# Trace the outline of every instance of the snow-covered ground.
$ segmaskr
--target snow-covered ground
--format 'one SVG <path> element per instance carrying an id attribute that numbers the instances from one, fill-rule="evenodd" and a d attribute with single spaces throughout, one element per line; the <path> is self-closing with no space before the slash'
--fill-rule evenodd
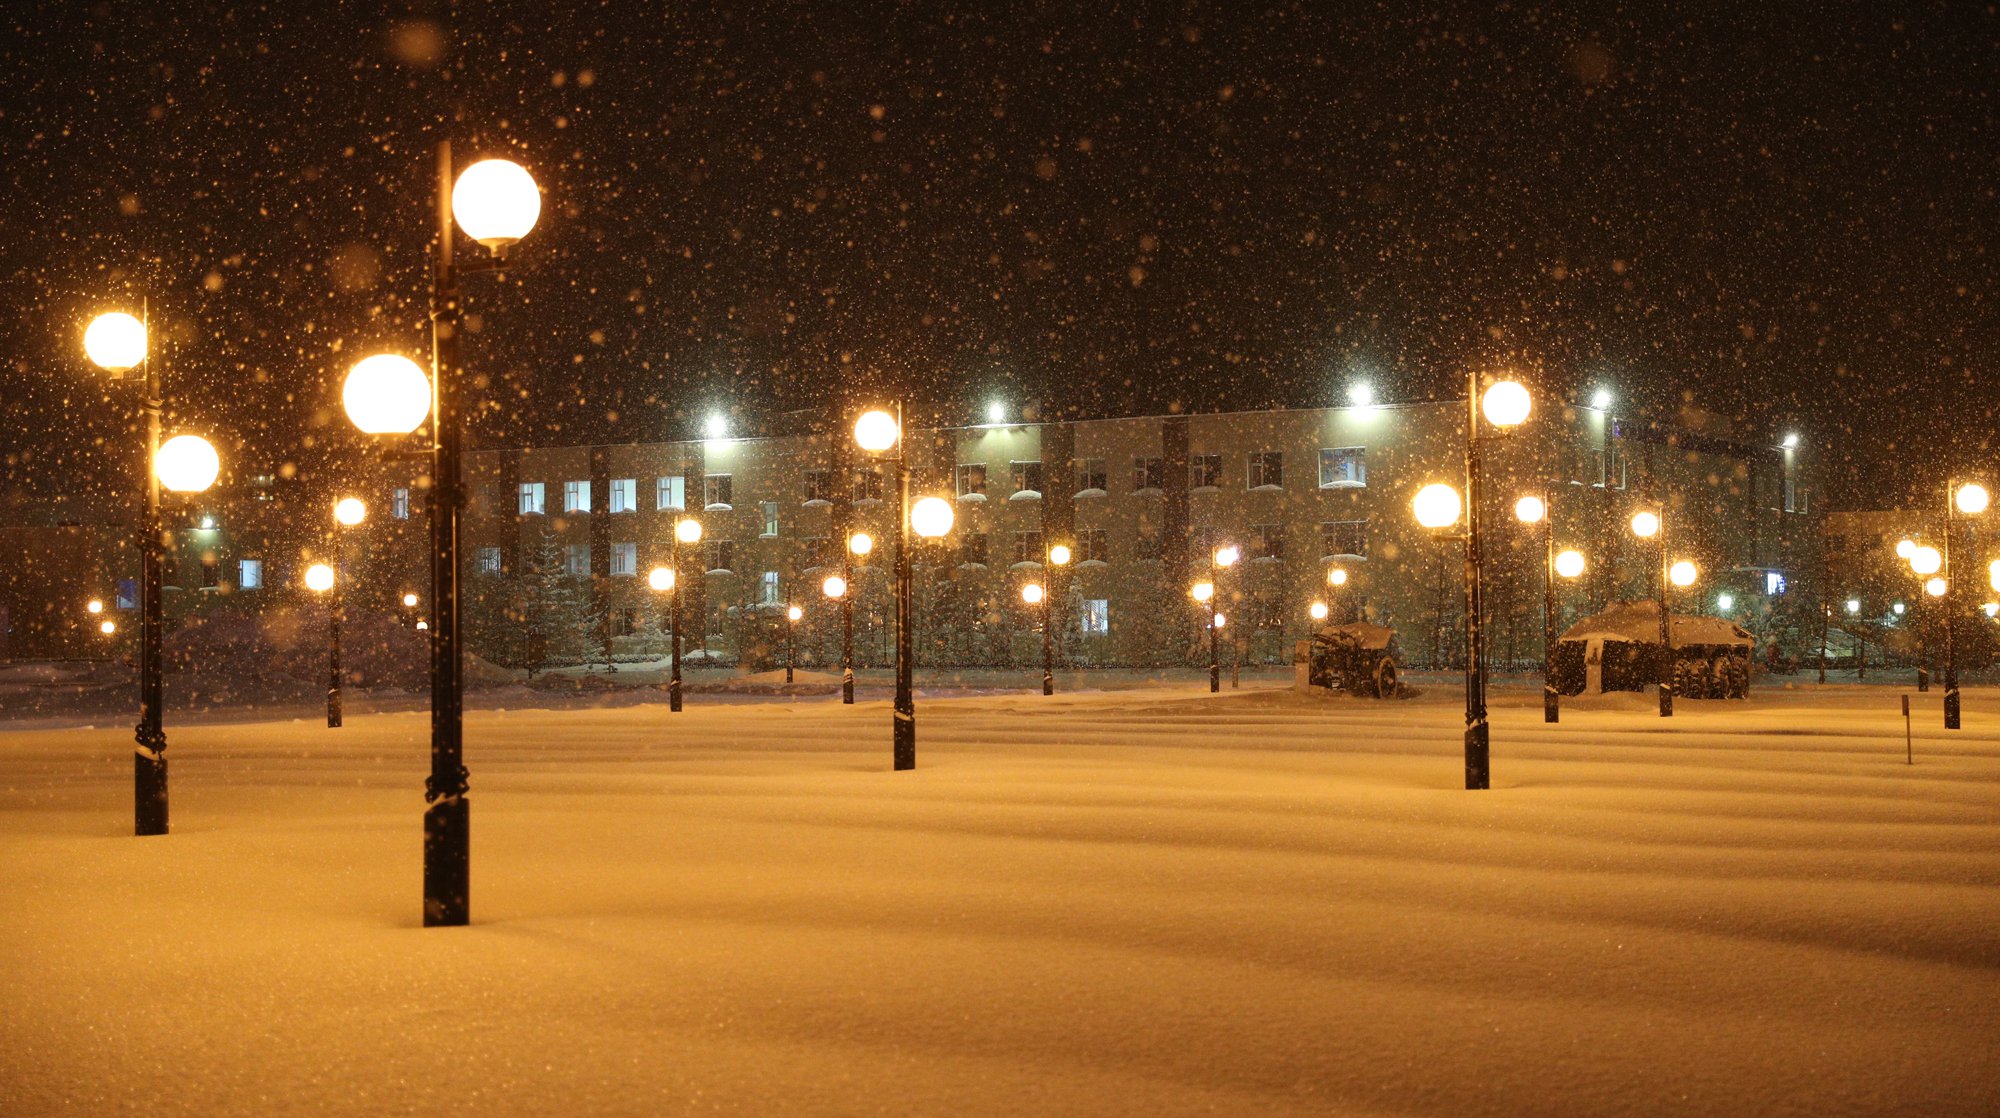
<path id="1" fill-rule="evenodd" d="M 1825 1114 L 1994 1115 L 2000 1098 L 2000 691 L 1969 691 L 1965 731 L 1939 729 L 1936 692 L 1918 697 L 1914 765 L 1906 765 L 1896 691 L 1878 686 L 1762 692 L 1750 703 L 1686 703 L 1666 722 L 1639 696 L 1575 703 L 1549 728 L 1526 689 L 1499 697 L 1491 792 L 1460 789 L 1459 715 L 1448 685 L 1393 703 L 1177 685 L 1073 695 L 973 694 L 923 702 L 918 770 L 890 772 L 887 705 L 805 697 L 749 702 L 475 711 L 467 720 L 473 787 L 473 927 L 419 929 L 419 824 L 427 719 L 421 712 L 364 713 L 333 732 L 311 720 L 172 722 L 174 835 L 129 838 L 129 719 L 99 728 L 0 732 L 0 1114 L 298 1114 Z"/>

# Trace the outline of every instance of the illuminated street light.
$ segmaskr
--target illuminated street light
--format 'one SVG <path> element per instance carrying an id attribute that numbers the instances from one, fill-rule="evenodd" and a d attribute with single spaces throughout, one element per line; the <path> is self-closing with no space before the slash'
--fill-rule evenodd
<path id="1" fill-rule="evenodd" d="M 407 435 L 415 431 L 429 417 L 433 401 L 431 380 L 421 367 L 408 358 L 397 354 L 377 354 L 363 359 L 350 369 L 343 383 L 343 407 L 351 423 L 364 434 L 388 436 Z"/>
<path id="2" fill-rule="evenodd" d="M 1190 592 L 1195 601 L 1201 603 L 1208 603 L 1213 599 L 1215 588 L 1213 583 L 1209 581 L 1202 581 L 1194 584 Z"/>
<path id="3" fill-rule="evenodd" d="M 87 613 L 93 615 L 97 615 L 102 613 L 104 609 L 104 604 L 102 600 L 93 598 L 87 602 L 85 608 Z"/>
<path id="4" fill-rule="evenodd" d="M 1967 515 L 1979 515 L 1987 510 L 1990 500 L 1989 492 L 1984 486 L 1977 483 L 1966 483 L 1956 490 L 1953 500 L 1958 512 Z"/>
<path id="5" fill-rule="evenodd" d="M 1343 587 L 1349 580 L 1349 574 L 1344 568 L 1334 567 L 1327 572 L 1327 581 L 1330 587 Z"/>
<path id="6" fill-rule="evenodd" d="M 1659 533 L 1661 526 L 1661 521 L 1658 515 L 1650 511 L 1640 511 L 1631 518 L 1630 525 L 1632 531 L 1635 536 L 1644 539 L 1651 539 Z"/>
<path id="7" fill-rule="evenodd" d="M 327 695 L 327 724 L 330 729 L 342 726 L 341 682 L 341 632 L 343 613 L 340 592 L 340 581 L 333 566 L 325 563 L 314 563 L 306 569 L 303 580 L 307 589 L 319 594 L 330 594 L 328 611 L 329 629 L 329 685 Z"/>
<path id="8" fill-rule="evenodd" d="M 405 593 L 402 598 L 402 603 L 405 608 L 415 608 L 419 602 L 419 597 L 414 593 Z"/>
<path id="9" fill-rule="evenodd" d="M 1924 583 L 1924 590 L 1928 596 L 1942 598 L 1948 591 L 1948 581 L 1941 577 L 1933 576 Z"/>
<path id="10" fill-rule="evenodd" d="M 337 582 L 334 570 L 328 564 L 316 563 L 308 567 L 304 574 L 304 584 L 308 589 L 317 593 L 324 593 L 333 589 Z"/>
<path id="11" fill-rule="evenodd" d="M 1582 553 L 1572 549 L 1559 552 L 1555 560 L 1555 571 L 1561 577 L 1573 579 L 1582 575 L 1586 568 L 1586 560 Z"/>
<path id="12" fill-rule="evenodd" d="M 1225 569 L 1234 565 L 1241 557 L 1240 549 L 1233 545 L 1226 545 L 1216 550 L 1213 557 L 1214 565 Z"/>
<path id="13" fill-rule="evenodd" d="M 838 574 L 827 576 L 822 583 L 823 594 L 830 599 L 838 600 L 846 597 L 849 588 L 847 580 Z"/>
<path id="14" fill-rule="evenodd" d="M 1944 589 L 1932 596 L 1951 595 L 1944 603 L 1945 677 L 1945 692 L 1943 705 L 1944 725 L 1947 729 L 1961 729 L 1962 708 L 1956 661 L 1956 616 L 1963 607 L 1956 590 L 1957 579 L 1953 567 L 1952 550 L 1960 531 L 1959 517 L 1979 517 L 1987 511 L 1990 501 L 1989 491 L 1980 483 L 1969 481 L 1955 487 L 1947 481 L 1941 570 L 1943 574 Z"/>
<path id="15" fill-rule="evenodd" d="M 857 420 L 854 431 L 855 443 L 862 449 L 871 453 L 883 453 L 895 446 L 900 438 L 900 426 L 896 419 L 887 412 L 878 409 L 866 412 Z"/>
<path id="16" fill-rule="evenodd" d="M 670 654 L 669 713 L 680 713 L 683 709 L 683 691 L 682 662 L 684 642 L 682 547 L 698 544 L 703 536 L 703 526 L 699 520 L 685 516 L 674 524 L 666 587 L 655 587 L 670 592 Z"/>
<path id="17" fill-rule="evenodd" d="M 155 457 L 155 472 L 161 485 L 169 491 L 192 494 L 206 491 L 218 478 L 220 466 L 219 457 L 211 444 L 200 436 L 188 434 L 176 436 L 161 445 Z"/>
<path id="18" fill-rule="evenodd" d="M 711 440 L 721 440 L 727 437 L 729 429 L 728 420 L 723 414 L 710 414 L 706 421 L 705 426 L 707 437 Z"/>
<path id="19" fill-rule="evenodd" d="M 672 590 L 676 584 L 677 578 L 675 571 L 671 567 L 657 566 L 649 571 L 647 582 L 650 589 L 656 592 L 664 592 Z"/>
<path id="20" fill-rule="evenodd" d="M 1071 562 L 1072 556 L 1071 548 L 1062 544 L 1056 544 L 1049 549 L 1049 561 L 1051 565 L 1059 567 L 1066 566 Z"/>
<path id="21" fill-rule="evenodd" d="M 1669 570 L 1669 580 L 1676 588 L 1685 588 L 1692 585 L 1698 577 L 1698 569 L 1692 561 L 1680 560 L 1672 563 Z"/>
<path id="22" fill-rule="evenodd" d="M 486 159 L 471 164 L 459 176 L 451 191 L 451 210 L 459 226 L 469 238 L 497 254 L 526 235 L 536 226 L 542 204 L 541 193 L 532 175 L 519 164 L 503 159 Z"/>
<path id="23" fill-rule="evenodd" d="M 1907 561 L 1913 556 L 1916 546 L 1914 541 L 1908 538 L 1900 539 L 1895 548 L 1895 553 L 1898 558 Z"/>
<path id="24" fill-rule="evenodd" d="M 1938 573 L 1942 567 L 1942 554 L 1939 549 L 1925 545 L 1916 547 L 1909 558 L 1909 563 L 1913 572 L 1920 576 L 1929 576 Z"/>
<path id="25" fill-rule="evenodd" d="M 1607 389 L 1600 387 L 1592 393 L 1590 404 L 1591 408 L 1600 412 L 1608 411 L 1613 402 L 1612 393 Z"/>
<path id="26" fill-rule="evenodd" d="M 334 517 L 338 525 L 349 527 L 360 525 L 366 519 L 366 505 L 357 498 L 347 497 L 337 501 L 334 510 Z"/>
<path id="27" fill-rule="evenodd" d="M 1557 578 L 1553 518 L 1551 514 L 1552 494 L 1539 495 L 1529 494 L 1516 499 L 1514 510 L 1517 521 L 1528 525 L 1541 524 L 1544 565 L 1544 655 L 1543 674 L 1544 718 L 1546 723 L 1557 723 L 1560 719 L 1560 696 L 1554 677 L 1559 607 L 1557 599 Z"/>
<path id="28" fill-rule="evenodd" d="M 1046 595 L 1041 585 L 1034 583 L 1029 583 L 1021 586 L 1021 596 L 1024 603 L 1031 605 L 1038 605 L 1044 602 Z"/>
<path id="29" fill-rule="evenodd" d="M 1661 511 L 1642 510 L 1634 514 L 1630 521 L 1631 531 L 1639 538 L 1657 540 L 1657 561 L 1655 565 L 1657 584 L 1657 602 L 1659 614 L 1659 642 L 1663 653 L 1660 659 L 1660 678 L 1658 682 L 1658 701 L 1660 717 L 1670 717 L 1673 712 L 1673 694 L 1675 661 L 1669 607 L 1669 586 L 1676 572 L 1669 569 L 1669 545 L 1664 519 L 1665 502 L 1661 502 Z M 1692 582 L 1692 564 L 1688 564 L 1689 578 Z"/>
<path id="30" fill-rule="evenodd" d="M 1846 612 L 1852 616 L 1859 615 L 1862 607 L 1862 602 L 1858 599 L 1849 598 L 1845 603 Z"/>
<path id="31" fill-rule="evenodd" d="M 150 361 L 149 300 L 138 317 L 119 311 L 96 316 L 85 329 L 82 346 L 89 361 L 118 378 L 133 368 L 142 368 L 140 410 L 144 423 L 146 452 L 145 501 L 137 532 L 141 573 L 139 583 L 139 718 L 135 732 L 134 769 L 134 835 L 159 835 L 168 833 L 168 774 L 164 751 L 167 743 L 163 725 L 164 695 L 163 609 L 166 536 L 161 508 L 161 489 L 198 494 L 215 482 L 220 464 L 213 447 L 195 435 L 183 435 L 162 445 L 161 422 L 165 407 L 161 368 Z"/>
<path id="32" fill-rule="evenodd" d="M 1726 613 L 1733 609 L 1734 605 L 1734 600 L 1733 595 L 1727 592 L 1723 592 L 1718 595 L 1717 600 L 1717 607 L 1719 611 Z"/>
<path id="33" fill-rule="evenodd" d="M 883 409 L 870 409 L 857 418 L 854 428 L 855 444 L 864 452 L 885 458 L 894 451 L 894 487 L 897 494 L 897 529 L 895 563 L 897 606 L 896 637 L 896 682 L 892 713 L 892 767 L 896 772 L 915 768 L 916 742 L 913 675 L 915 656 L 912 610 L 913 594 L 913 549 L 911 535 L 926 539 L 940 538 L 951 530 L 954 516 L 950 503 L 936 497 L 926 497 L 912 505 L 910 493 L 911 464 L 904 444 L 902 410 L 899 404 L 894 415 Z"/>
<path id="34" fill-rule="evenodd" d="M 1308 612 L 1311 619 L 1315 621 L 1324 621 L 1328 616 L 1329 610 L 1327 604 L 1321 601 L 1313 601 L 1309 606 Z"/>
<path id="35" fill-rule="evenodd" d="M 1800 437 L 1797 433 L 1788 433 L 1783 437 L 1781 446 L 1786 449 L 1794 449 L 1799 445 Z"/>
<path id="36" fill-rule="evenodd" d="M 951 530 L 955 517 L 951 503 L 939 497 L 925 497 L 916 502 L 909 514 L 910 526 L 919 537 L 933 539 L 944 536 Z"/>
<path id="37" fill-rule="evenodd" d="M 109 618 L 99 623 L 99 632 L 104 635 L 109 636 L 115 634 L 117 627 L 116 623 Z"/>
<path id="38" fill-rule="evenodd" d="M 1413 511 L 1418 524 L 1423 527 L 1434 530 L 1457 526 L 1463 506 L 1458 492 L 1450 486 L 1442 483 L 1432 483 L 1420 489 L 1413 501 Z"/>
<path id="39" fill-rule="evenodd" d="M 998 401 L 992 401 L 987 408 L 987 416 L 989 424 L 1000 424 L 1005 421 L 1007 413 L 1005 403 Z"/>
<path id="40" fill-rule="evenodd" d="M 1368 381 L 1355 381 L 1348 387 L 1348 398 L 1350 405 L 1364 408 L 1372 406 L 1375 401 L 1375 394 L 1373 386 Z"/>
<path id="41" fill-rule="evenodd" d="M 1504 380 L 1495 383 L 1488 388 L 1483 397 L 1481 409 L 1487 421 L 1502 430 L 1523 424 L 1529 416 L 1533 401 L 1527 389 L 1516 381 Z"/>
<path id="42" fill-rule="evenodd" d="M 427 447 L 432 498 L 428 501 L 432 582 L 429 595 L 435 630 L 430 644 L 431 724 L 430 772 L 424 785 L 424 926 L 459 926 L 469 922 L 470 810 L 463 744 L 463 674 L 459 547 L 465 498 L 461 456 L 462 430 L 460 340 L 464 333 L 459 277 L 466 272 L 497 272 L 506 249 L 534 228 L 541 212 L 541 193 L 531 174 L 518 164 L 497 158 L 475 162 L 455 177 L 450 140 L 436 144 L 435 226 L 431 243 L 432 362 L 429 375 L 406 358 L 380 354 L 352 368 L 343 389 L 343 404 L 357 429 L 374 435 L 401 436 L 414 432 L 428 414 L 433 420 Z M 458 262 L 456 230 L 490 250 L 489 260 Z"/>
<path id="43" fill-rule="evenodd" d="M 791 603 L 786 609 L 786 684 L 794 683 L 795 647 L 797 625 L 803 616 L 802 607 Z"/>
<path id="44" fill-rule="evenodd" d="M 1534 524 L 1541 523 L 1547 515 L 1547 505 L 1543 498 L 1535 495 L 1528 495 L 1518 499 L 1513 507 L 1517 521 L 1526 524 Z"/>
<path id="45" fill-rule="evenodd" d="M 874 545 L 872 537 L 867 532 L 856 532 L 849 537 L 848 546 L 850 553 L 856 556 L 866 556 L 872 552 Z"/>

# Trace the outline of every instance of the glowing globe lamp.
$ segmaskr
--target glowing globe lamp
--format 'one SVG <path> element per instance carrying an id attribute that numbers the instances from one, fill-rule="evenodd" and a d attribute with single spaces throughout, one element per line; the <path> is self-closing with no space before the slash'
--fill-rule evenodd
<path id="1" fill-rule="evenodd" d="M 541 209 L 541 193 L 531 174 L 519 164 L 503 159 L 490 159 L 475 162 L 460 174 L 452 190 L 451 200 L 453 215 L 468 237 L 496 252 L 524 237 L 536 225 Z"/>
<path id="2" fill-rule="evenodd" d="M 93 363 L 108 371 L 122 372 L 140 364 L 145 360 L 147 349 L 147 334 L 145 326 L 137 318 L 122 312 L 112 312 L 93 319 L 86 329 L 84 343 L 86 354 Z"/>
<path id="3" fill-rule="evenodd" d="M 910 513 L 910 526 L 917 535 L 924 538 L 939 538 L 951 530 L 955 514 L 950 503 L 938 497 L 926 497 L 916 502 Z"/>
<path id="4" fill-rule="evenodd" d="M 200 493 L 212 486 L 219 475 L 219 457 L 213 447 L 203 438 L 193 435 L 180 435 L 168 440 L 160 447 L 155 459 L 155 473 L 161 484 L 170 491 L 186 493 Z"/>
<path id="5" fill-rule="evenodd" d="M 430 414 L 432 403 L 432 387 L 429 377 L 414 361 L 397 354 L 379 354 L 365 358 L 350 369 L 343 386 L 343 406 L 351 422 L 363 433 L 377 435 L 406 435 L 416 430 Z"/>
<path id="6" fill-rule="evenodd" d="M 1440 529 L 1454 526 L 1459 522 L 1462 505 L 1460 496 L 1451 486 L 1441 483 L 1434 483 L 1425 486 L 1418 492 L 1413 502 L 1413 510 L 1417 522 L 1425 528 Z"/>

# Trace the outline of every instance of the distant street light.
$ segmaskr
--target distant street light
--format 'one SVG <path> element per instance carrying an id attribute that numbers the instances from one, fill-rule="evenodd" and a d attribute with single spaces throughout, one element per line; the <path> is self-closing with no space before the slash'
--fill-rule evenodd
<path id="1" fill-rule="evenodd" d="M 1554 678 L 1558 610 L 1556 594 L 1556 555 L 1553 539 L 1552 493 L 1524 495 L 1516 500 L 1514 510 L 1517 520 L 1528 525 L 1541 524 L 1545 565 L 1544 576 L 1544 723 L 1558 723 L 1560 716 L 1560 697 Z"/>
<path id="2" fill-rule="evenodd" d="M 407 358 L 389 354 L 366 358 L 352 368 L 343 387 L 343 403 L 351 422 L 366 435 L 409 436 L 429 417 L 430 498 L 431 622 L 417 625 L 430 630 L 431 770 L 425 782 L 424 849 L 424 926 L 458 926 L 469 922 L 469 775 L 463 763 L 463 674 L 459 582 L 459 550 L 464 501 L 461 450 L 463 420 L 460 383 L 461 273 L 499 272 L 506 249 L 533 229 L 541 211 L 541 193 L 529 172 L 510 160 L 478 160 L 455 177 L 449 140 L 436 146 L 435 235 L 432 241 L 432 367 L 429 375 Z M 460 263 L 455 258 L 455 224 L 466 236 L 489 249 L 490 258 Z"/>
<path id="3" fill-rule="evenodd" d="M 671 591 L 671 659 L 669 689 L 670 712 L 677 713 L 683 710 L 682 688 L 683 623 L 683 591 L 684 573 L 682 555 L 682 545 L 692 546 L 699 543 L 703 535 L 703 527 L 699 520 L 683 517 L 674 525 L 671 558 L 667 590 Z"/>
<path id="4" fill-rule="evenodd" d="M 787 606 L 786 615 L 786 683 L 791 685 L 794 681 L 795 649 L 795 637 L 797 625 L 803 616 L 803 610 L 795 604 Z"/>
<path id="5" fill-rule="evenodd" d="M 329 728 L 340 728 L 343 720 L 342 700 L 341 631 L 344 620 L 343 580 L 336 577 L 331 580 L 328 587 L 332 592 L 330 611 L 330 668 L 327 704 L 327 724 Z M 333 574 L 337 575 L 339 568 L 344 565 L 346 548 L 343 529 L 360 525 L 366 519 L 366 506 L 358 498 L 348 497 L 337 500 L 334 508 L 333 551 Z"/>
<path id="6" fill-rule="evenodd" d="M 874 542 L 870 533 L 857 531 L 849 536 L 843 562 L 845 577 L 835 576 L 840 585 L 840 593 L 828 595 L 839 599 L 841 603 L 843 639 L 842 666 L 842 703 L 850 706 L 854 701 L 855 678 L 853 660 L 854 613 L 854 596 L 848 593 L 854 574 L 854 562 L 869 555 L 873 550 Z"/>
<path id="7" fill-rule="evenodd" d="M 87 614 L 96 615 L 103 613 L 104 605 L 103 600 L 93 598 L 87 602 L 85 607 Z"/>
<path id="8" fill-rule="evenodd" d="M 1662 648 L 1658 698 L 1660 717 L 1670 717 L 1673 713 L 1673 687 L 1675 660 L 1669 610 L 1668 588 L 1674 573 L 1669 568 L 1668 538 L 1663 517 L 1666 504 L 1663 500 L 1660 512 L 1641 510 L 1630 519 L 1632 534 L 1642 539 L 1656 539 L 1658 554 L 1655 574 L 1657 579 L 1659 619 L 1659 642 Z M 1687 564 L 1688 571 L 1693 572 L 1692 564 Z"/>
<path id="9" fill-rule="evenodd" d="M 1955 486 L 1948 482 L 1942 561 L 1944 592 L 1950 594 L 1944 603 L 1945 671 L 1944 726 L 1949 729 L 1961 729 L 1961 703 L 1956 663 L 1955 616 L 1963 606 L 1957 590 L 1958 579 L 1952 574 L 1951 551 L 1959 528 L 1953 514 L 1971 517 L 1985 514 L 1990 502 L 1989 490 L 1975 481 Z M 1933 592 L 1933 596 L 1944 596 L 1938 592 Z"/>
<path id="10" fill-rule="evenodd" d="M 1208 628 L 1210 656 L 1209 677 L 1211 693 L 1219 693 L 1220 683 L 1218 627 L 1215 623 L 1219 601 L 1220 572 L 1232 566 L 1240 556 L 1240 550 L 1232 545 L 1224 545 L 1210 550 L 1210 571 L 1208 581 L 1197 584 L 1192 592 L 1198 602 L 1209 603 L 1210 624 Z"/>
<path id="11" fill-rule="evenodd" d="M 1043 682 L 1043 694 L 1050 697 L 1054 694 L 1053 664 L 1054 660 L 1053 629 L 1054 605 L 1058 592 L 1058 580 L 1071 560 L 1072 552 L 1068 546 L 1058 543 L 1048 549 L 1047 587 L 1031 584 L 1038 594 L 1039 603 L 1042 607 Z M 1025 601 L 1029 587 L 1023 587 Z M 1035 604 L 1035 600 L 1030 600 L 1028 604 Z"/>
<path id="12" fill-rule="evenodd" d="M 1309 617 L 1314 621 L 1321 622 L 1326 620 L 1330 609 L 1325 602 L 1316 600 L 1311 602 L 1308 608 Z"/>
<path id="13" fill-rule="evenodd" d="M 220 464 L 213 447 L 197 436 L 186 435 L 161 443 L 161 420 L 165 404 L 161 370 L 150 361 L 149 302 L 142 302 L 142 316 L 113 312 L 95 317 L 85 330 L 83 346 L 88 359 L 117 378 L 133 368 L 142 368 L 140 409 L 145 423 L 146 468 L 145 507 L 138 534 L 141 574 L 139 586 L 140 626 L 140 715 L 135 734 L 134 767 L 134 834 L 155 835 L 168 833 L 168 778 L 164 727 L 163 603 L 166 539 L 160 501 L 161 489 L 192 494 L 206 490 L 216 479 Z"/>
<path id="14" fill-rule="evenodd" d="M 1580 552 L 1573 550 L 1564 550 L 1555 556 L 1555 572 L 1563 578 L 1573 579 L 1581 576 L 1586 568 L 1586 559 Z"/>
<path id="15" fill-rule="evenodd" d="M 1685 588 L 1691 586 L 1696 580 L 1698 576 L 1698 570 L 1695 564 L 1686 560 L 1680 560 L 1672 563 L 1669 569 L 1669 581 L 1677 588 Z"/>
<path id="16" fill-rule="evenodd" d="M 340 694 L 341 656 L 341 607 L 338 594 L 340 580 L 333 566 L 323 563 L 314 563 L 304 573 L 304 583 L 307 589 L 321 595 L 334 594 L 329 600 L 329 686 L 327 696 L 327 724 L 330 729 L 341 726 L 341 698 Z"/>

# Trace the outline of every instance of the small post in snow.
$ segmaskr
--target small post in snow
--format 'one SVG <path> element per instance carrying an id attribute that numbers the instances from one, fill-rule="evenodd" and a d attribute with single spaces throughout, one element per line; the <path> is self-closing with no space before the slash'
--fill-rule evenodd
<path id="1" fill-rule="evenodd" d="M 1911 736 L 1911 720 L 1910 701 L 1907 693 L 1901 696 L 1902 713 L 1905 720 L 1906 732 L 1906 764 L 1913 764 L 1913 746 Z"/>

